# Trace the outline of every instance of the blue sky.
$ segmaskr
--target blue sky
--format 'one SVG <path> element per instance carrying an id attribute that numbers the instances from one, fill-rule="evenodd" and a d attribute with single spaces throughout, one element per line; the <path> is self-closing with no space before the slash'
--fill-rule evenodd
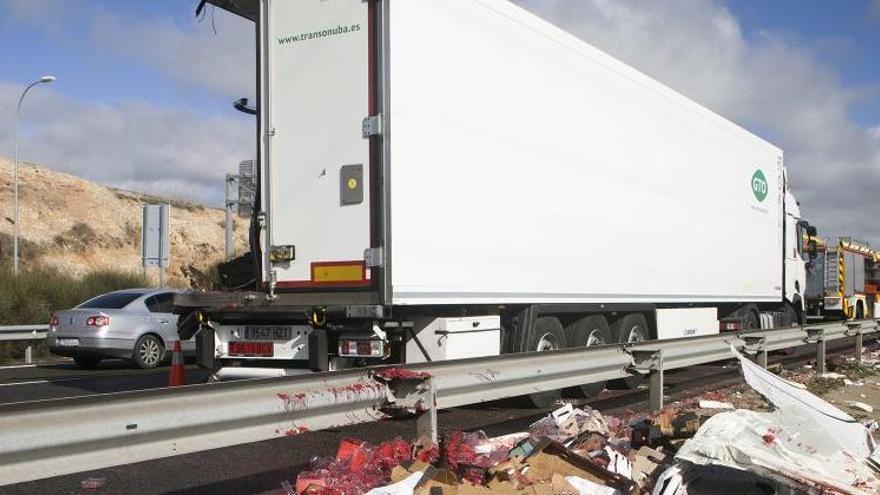
<path id="1" fill-rule="evenodd" d="M 181 85 L 150 64 L 96 45 L 94 38 L 81 29 L 89 16 L 111 13 L 123 19 L 168 23 L 184 31 L 212 31 L 210 16 L 198 23 L 193 15 L 198 0 L 158 0 L 142 1 L 78 0 L 73 22 L 63 24 L 49 31 L 35 23 L 12 19 L 0 21 L 0 81 L 24 82 L 48 71 L 59 75 L 64 79 L 53 89 L 69 97 L 85 101 L 116 103 L 128 99 L 143 99 L 158 105 L 192 107 L 201 112 L 229 112 L 228 96 Z M 880 64 L 877 60 L 880 43 L 880 18 L 870 19 L 870 0 L 818 1 L 786 0 L 730 0 L 724 4 L 737 16 L 747 37 L 756 38 L 769 31 L 797 38 L 821 60 L 836 70 L 844 84 L 880 87 Z M 880 97 L 874 96 L 852 109 L 852 115 L 863 126 L 880 124 Z M 8 10 L 11 3 L 38 2 L 43 0 L 13 0 L 4 6 Z M 8 18 L 3 13 L 4 3 L 0 2 L 0 19 Z"/>
<path id="2" fill-rule="evenodd" d="M 218 204 L 223 194 L 222 176 L 254 153 L 254 118 L 233 111 L 230 103 L 239 96 L 253 96 L 252 23 L 218 10 L 199 22 L 193 15 L 198 0 L 0 0 L 0 155 L 11 155 L 14 103 L 23 85 L 46 73 L 60 76 L 58 83 L 37 88 L 27 101 L 22 156 L 29 161 L 120 187 L 182 196 Z M 794 188 L 806 214 L 828 235 L 854 235 L 880 242 L 880 223 L 865 222 L 863 216 L 880 217 L 880 208 L 865 204 L 880 188 L 880 0 L 804 1 L 800 0 L 512 0 L 784 148 Z"/>
<path id="3" fill-rule="evenodd" d="M 755 38 L 768 31 L 780 33 L 794 37 L 808 49 L 813 50 L 819 60 L 836 70 L 845 85 L 873 87 L 875 93 L 853 108 L 851 113 L 857 122 L 866 127 L 880 124 L 880 48 L 880 8 L 872 6 L 871 0 L 806 1 L 802 0 L 731 0 L 726 4 L 738 18 L 749 37 Z"/>
<path id="4" fill-rule="evenodd" d="M 145 100 L 157 105 L 191 107 L 204 112 L 229 112 L 230 103 L 215 91 L 204 91 L 197 85 L 182 85 L 149 62 L 102 45 L 99 36 L 91 25 L 96 17 L 109 16 L 126 25 L 164 24 L 183 32 L 213 34 L 210 15 L 200 22 L 194 18 L 197 0 L 161 0 L 139 1 L 81 0 L 72 3 L 78 7 L 74 10 L 66 9 L 64 22 L 49 21 L 49 26 L 33 19 L 10 18 L 3 14 L 4 3 L 0 1 L 0 20 L 0 38 L 0 80 L 24 82 L 46 73 L 58 74 L 62 79 L 53 89 L 66 96 L 80 100 L 113 104 L 129 99 Z M 5 3 L 8 10 L 12 3 L 39 2 L 44 0 L 12 0 Z"/>

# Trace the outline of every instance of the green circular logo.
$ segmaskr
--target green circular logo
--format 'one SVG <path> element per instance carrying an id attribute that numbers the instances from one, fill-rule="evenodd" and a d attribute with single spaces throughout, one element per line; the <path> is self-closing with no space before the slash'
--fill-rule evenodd
<path id="1" fill-rule="evenodd" d="M 751 179 L 751 188 L 754 195 L 759 202 L 763 202 L 766 198 L 768 193 L 768 184 L 765 176 L 759 168 L 754 173 Z"/>

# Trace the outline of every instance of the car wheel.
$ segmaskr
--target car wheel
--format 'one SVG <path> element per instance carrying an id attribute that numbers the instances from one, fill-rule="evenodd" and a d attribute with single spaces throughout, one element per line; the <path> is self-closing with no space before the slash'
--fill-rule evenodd
<path id="1" fill-rule="evenodd" d="M 151 369 L 157 367 L 162 361 L 164 357 L 164 347 L 159 338 L 154 335 L 149 334 L 141 336 L 136 342 L 133 353 L 133 360 L 138 367 L 145 369 Z"/>
<path id="2" fill-rule="evenodd" d="M 609 324 L 603 315 L 593 315 L 579 320 L 568 327 L 566 331 L 570 347 L 590 347 L 612 343 Z M 607 381 L 600 382 L 573 387 L 566 392 L 579 397 L 588 398 L 598 396 L 606 387 Z"/>
<path id="3" fill-rule="evenodd" d="M 612 326 L 612 333 L 615 337 L 618 343 L 636 343 L 645 341 L 649 339 L 649 331 L 647 321 L 641 314 L 635 313 L 630 313 L 617 320 Z M 634 390 L 639 388 L 645 381 L 643 375 L 639 374 L 622 379 L 622 382 L 626 388 Z"/>
<path id="4" fill-rule="evenodd" d="M 101 362 L 101 358 L 89 357 L 73 357 L 75 363 L 81 367 L 89 369 L 97 367 L 100 362 Z"/>
<path id="5" fill-rule="evenodd" d="M 554 317 L 541 317 L 536 320 L 528 341 L 528 350 L 542 352 L 562 349 L 567 346 L 564 330 L 559 320 Z M 548 408 L 554 405 L 561 396 L 561 390 L 549 390 L 551 391 L 536 392 L 528 396 L 529 401 L 534 407 L 544 409 Z"/>

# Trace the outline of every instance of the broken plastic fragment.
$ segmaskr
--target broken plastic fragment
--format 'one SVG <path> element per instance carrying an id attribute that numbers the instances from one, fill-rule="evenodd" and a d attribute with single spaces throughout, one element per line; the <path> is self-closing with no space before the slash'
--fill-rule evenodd
<path id="1" fill-rule="evenodd" d="M 97 490 L 103 487 L 107 479 L 103 477 L 93 477 L 91 478 L 87 478 L 81 481 L 81 488 L 88 490 Z"/>

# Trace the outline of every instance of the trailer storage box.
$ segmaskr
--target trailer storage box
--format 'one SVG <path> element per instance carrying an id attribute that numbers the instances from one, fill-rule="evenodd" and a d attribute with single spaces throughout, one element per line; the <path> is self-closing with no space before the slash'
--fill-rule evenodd
<path id="1" fill-rule="evenodd" d="M 406 363 L 412 363 L 500 355 L 501 325 L 499 316 L 481 316 L 477 317 L 440 318 L 419 319 L 416 323 L 413 332 L 406 345 Z"/>
<path id="2" fill-rule="evenodd" d="M 783 156 L 781 150 L 658 82 L 505 0 L 280 1 L 267 0 L 263 27 L 262 200 L 269 219 L 265 242 L 294 258 L 266 262 L 265 281 L 275 272 L 279 290 L 376 292 L 381 303 L 397 305 L 570 302 L 753 302 L 782 300 L 783 212 Z"/>

